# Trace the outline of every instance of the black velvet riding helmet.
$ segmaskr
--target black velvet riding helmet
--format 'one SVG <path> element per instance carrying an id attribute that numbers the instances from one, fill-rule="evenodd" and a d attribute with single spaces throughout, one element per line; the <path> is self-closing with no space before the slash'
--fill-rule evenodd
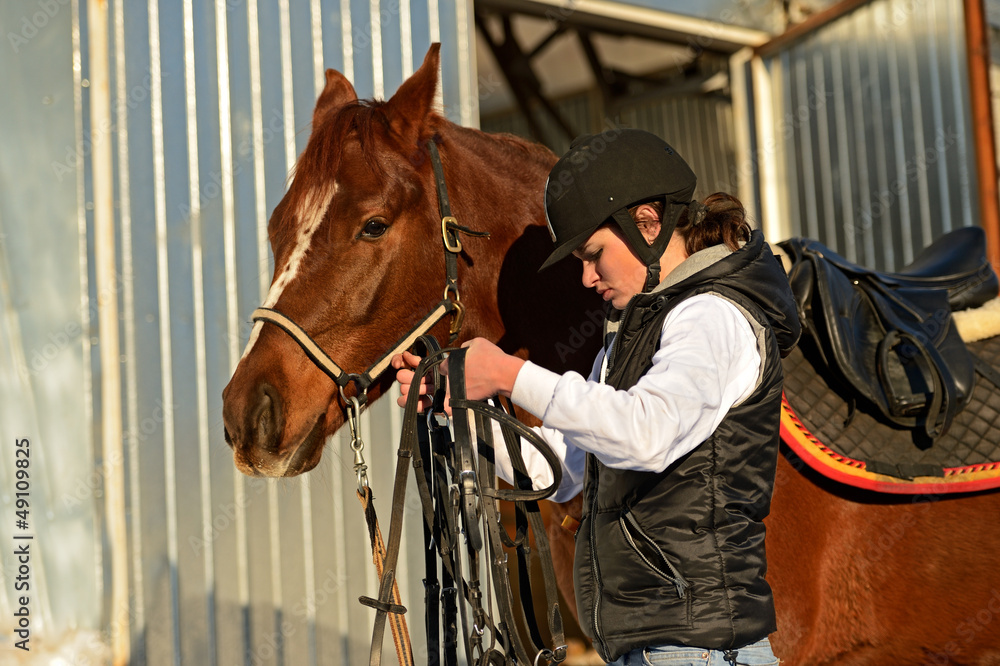
<path id="1" fill-rule="evenodd" d="M 681 213 L 690 203 L 696 184 L 696 176 L 688 165 L 669 144 L 654 134 L 637 129 L 612 129 L 599 134 L 583 135 L 574 140 L 569 150 L 553 167 L 546 182 L 544 199 L 548 227 L 556 247 L 540 268 L 545 268 L 569 255 L 603 224 L 613 221 L 618 225 L 631 248 L 647 267 L 646 292 L 659 283 L 659 261 Z M 628 211 L 629 207 L 655 200 L 665 200 L 661 230 L 652 245 L 648 244 Z"/>

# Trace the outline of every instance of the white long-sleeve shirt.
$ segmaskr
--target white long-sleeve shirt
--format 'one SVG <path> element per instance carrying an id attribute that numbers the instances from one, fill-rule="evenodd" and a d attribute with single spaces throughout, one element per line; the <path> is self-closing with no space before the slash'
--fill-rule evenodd
<path id="1" fill-rule="evenodd" d="M 629 390 L 618 390 L 602 382 L 601 371 L 605 351 L 599 352 L 588 380 L 574 371 L 559 375 L 527 361 L 517 375 L 511 397 L 513 402 L 541 419 L 544 425 L 537 429 L 562 462 L 562 482 L 552 501 L 567 501 L 582 491 L 586 453 L 593 453 L 606 467 L 660 472 L 711 436 L 731 407 L 748 398 L 758 383 L 761 359 L 754 331 L 743 313 L 727 299 L 708 293 L 688 298 L 671 310 L 663 321 L 659 348 L 652 358 L 652 368 Z M 522 444 L 522 454 L 535 488 L 547 487 L 552 481 L 552 472 L 542 456 L 530 445 Z M 505 446 L 496 446 L 497 473 L 510 483 L 514 475 Z"/>

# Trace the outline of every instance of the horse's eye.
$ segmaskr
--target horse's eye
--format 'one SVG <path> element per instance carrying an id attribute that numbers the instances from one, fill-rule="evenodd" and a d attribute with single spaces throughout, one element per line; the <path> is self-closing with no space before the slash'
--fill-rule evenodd
<path id="1" fill-rule="evenodd" d="M 368 238 L 377 238 L 383 235 L 389 227 L 382 218 L 373 218 L 367 222 L 360 235 L 361 237 Z"/>

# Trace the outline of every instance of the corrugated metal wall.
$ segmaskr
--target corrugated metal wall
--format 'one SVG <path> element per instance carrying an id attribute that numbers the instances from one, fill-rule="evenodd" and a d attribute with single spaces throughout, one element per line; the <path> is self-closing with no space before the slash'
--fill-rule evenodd
<path id="1" fill-rule="evenodd" d="M 718 191 L 736 194 L 737 186 L 732 168 L 736 160 L 733 131 L 733 114 L 731 101 L 718 95 L 672 97 L 661 100 L 647 100 L 623 108 L 620 115 L 621 123 L 627 126 L 645 129 L 665 138 L 688 162 L 699 178 L 695 196 L 703 197 Z"/>
<path id="2" fill-rule="evenodd" d="M 222 433 L 221 394 L 249 334 L 248 314 L 262 301 L 272 274 L 265 229 L 267 216 L 285 191 L 289 170 L 308 139 L 311 114 L 327 66 L 347 73 L 361 97 L 387 97 L 419 65 L 431 42 L 442 41 L 443 104 L 449 118 L 469 126 L 478 121 L 470 0 L 113 0 L 108 3 L 112 122 L 98 129 L 113 141 L 118 292 L 98 295 L 94 282 L 89 45 L 86 0 L 53 0 L 44 25 L 3 67 L 8 99 L 0 106 L 7 121 L 23 120 L 12 142 L 4 141 L 0 248 L 5 362 L 29 372 L 2 371 L 3 465 L 11 461 L 14 435 L 36 439 L 39 504 L 45 479 L 58 479 L 64 497 L 79 498 L 62 506 L 55 487 L 49 485 L 51 516 L 38 515 L 39 540 L 48 555 L 36 564 L 36 575 L 47 574 L 33 627 L 37 645 L 78 627 L 105 630 L 118 619 L 108 617 L 111 543 L 103 542 L 100 411 L 100 334 L 95 315 L 99 298 L 117 298 L 121 316 L 122 418 L 130 598 L 128 624 L 133 664 L 346 664 L 366 661 L 372 613 L 356 599 L 377 589 L 346 441 L 333 438 L 317 470 L 292 480 L 248 479 L 236 472 Z M 369 411 L 363 428 L 373 487 L 385 513 L 390 494 L 399 411 L 387 401 Z M 405 603 L 419 611 L 413 614 L 415 653 L 421 655 L 422 571 L 407 572 L 407 561 L 422 562 L 420 532 L 414 531 L 401 558 Z M 3 2 L 2 34 L 19 33 L 45 2 Z M 61 341 L 48 370 L 31 375 L 31 359 L 52 333 Z M 73 522 L 74 530 L 48 536 L 60 519 Z"/>
<path id="3" fill-rule="evenodd" d="M 779 206 L 771 222 L 786 235 L 801 235 L 819 239 L 852 261 L 885 269 L 899 268 L 934 239 L 953 228 L 979 223 L 971 122 L 963 5 L 960 0 L 917 2 L 906 0 L 876 0 L 825 26 L 786 49 L 763 59 L 771 81 Z"/>
<path id="4" fill-rule="evenodd" d="M 552 101 L 572 129 L 578 133 L 599 132 L 616 125 L 647 130 L 665 138 L 689 162 L 699 179 L 696 195 L 703 196 L 719 191 L 736 194 L 734 127 L 731 100 L 721 95 L 666 94 L 644 96 L 639 100 L 622 99 L 608 118 L 599 93 L 591 91 Z M 505 131 L 531 138 L 530 127 L 518 111 L 483 117 L 483 129 L 489 131 Z M 558 129 L 546 116 L 539 121 L 549 129 L 548 136 L 560 136 Z M 558 156 L 567 152 L 570 142 L 568 138 L 551 147 Z M 726 64 L 707 62 L 709 72 Z"/>

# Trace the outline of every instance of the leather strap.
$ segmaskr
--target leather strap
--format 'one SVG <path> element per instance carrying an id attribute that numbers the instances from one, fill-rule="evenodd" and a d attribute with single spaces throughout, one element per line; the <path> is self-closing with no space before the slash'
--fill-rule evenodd
<path id="1" fill-rule="evenodd" d="M 403 418 L 403 431 L 400 442 L 394 485 L 387 552 L 384 561 L 384 572 L 382 576 L 377 601 L 384 605 L 390 603 L 392 582 L 394 578 L 400 548 L 402 523 L 408 472 L 408 460 L 416 448 L 417 411 L 420 397 L 419 392 L 420 380 L 426 375 L 429 368 L 440 361 L 444 351 L 439 351 L 423 358 L 416 371 L 414 382 L 408 395 Z M 378 608 L 375 618 L 370 656 L 370 666 L 379 666 L 387 612 L 382 608 Z"/>
<path id="2" fill-rule="evenodd" d="M 435 350 L 436 342 L 422 339 L 426 354 L 416 370 L 406 404 L 393 496 L 393 509 L 378 598 L 363 601 L 377 610 L 369 666 L 378 666 L 385 624 L 400 610 L 388 594 L 397 564 L 406 480 L 406 458 L 411 458 L 422 503 L 428 550 L 436 549 L 441 556 L 440 598 L 436 582 L 437 564 L 429 559 L 424 595 L 428 602 L 428 658 L 439 653 L 438 629 L 444 632 L 443 664 L 455 664 L 458 635 L 455 616 L 461 616 L 466 663 L 474 664 L 552 663 L 565 659 L 566 649 L 551 557 L 537 502 L 555 491 L 562 477 L 558 459 L 539 436 L 501 409 L 464 398 L 464 350 Z M 522 583 L 522 609 L 513 604 L 504 543 L 516 542 L 523 570 L 528 570 L 533 556 L 525 534 L 529 525 L 535 532 L 537 555 L 541 558 L 548 608 L 549 632 L 557 647 L 545 648 L 530 608 L 532 602 L 526 577 Z M 433 413 L 428 417 L 418 416 L 419 385 L 448 352 L 455 444 L 443 440 L 449 429 L 438 423 Z M 486 421 L 498 418 L 519 481 L 517 490 L 499 491 L 493 486 L 492 431 Z M 540 491 L 533 490 L 520 451 L 522 434 L 553 466 L 554 484 Z M 496 502 L 502 497 L 514 500 L 518 526 L 518 539 L 504 538 Z M 475 416 L 479 444 L 478 467 L 471 443 L 470 414 Z M 479 551 L 486 546 L 490 573 L 481 577 Z M 484 519 L 489 540 L 470 538 Z M 442 407 L 443 383 L 438 380 L 434 398 L 438 409 Z M 440 626 L 429 614 L 439 607 L 444 618 Z M 500 618 L 490 617 L 494 596 Z M 465 532 L 465 553 L 460 553 L 461 532 Z M 468 562 L 468 576 L 463 570 L 464 562 Z M 465 480 L 473 481 L 466 490 Z"/>
<path id="3" fill-rule="evenodd" d="M 406 609 L 400 602 L 400 595 L 396 581 L 392 580 L 391 584 L 392 594 L 392 603 L 379 602 L 367 597 L 360 597 L 361 603 L 377 609 L 386 613 L 391 613 L 391 627 L 396 651 L 400 666 L 413 666 L 413 654 L 406 622 L 404 616 Z M 370 488 L 365 486 L 362 492 L 358 491 L 358 497 L 364 511 L 369 533 L 374 564 L 380 577 L 384 575 L 383 563 L 385 555 L 385 548 L 374 507 L 373 498 Z"/>
<path id="4" fill-rule="evenodd" d="M 457 257 L 463 250 L 459 233 L 481 237 L 489 237 L 489 232 L 479 232 L 460 225 L 452 215 L 442 164 L 436 143 L 432 138 L 427 145 L 431 158 L 440 215 L 445 261 L 445 286 L 442 298 L 426 316 L 362 373 L 347 373 L 321 348 L 310 335 L 290 318 L 273 308 L 261 307 L 254 311 L 251 318 L 255 322 L 261 321 L 274 324 L 291 336 L 313 362 L 338 385 L 342 393 L 352 382 L 356 383 L 357 397 L 361 404 L 365 405 L 367 388 L 388 368 L 393 356 L 412 347 L 418 338 L 426 334 L 446 316 L 452 315 L 453 319 L 449 334 L 449 345 L 457 339 L 464 316 L 464 307 L 460 302 L 458 287 L 458 268 Z"/>
<path id="5" fill-rule="evenodd" d="M 883 387 L 885 388 L 890 407 L 896 416 L 910 416 L 914 410 L 924 415 L 924 431 L 933 440 L 944 435 L 948 430 L 958 410 L 958 402 L 953 380 L 946 363 L 934 347 L 923 343 L 916 337 L 905 331 L 890 330 L 879 344 L 876 368 Z M 930 403 L 923 397 L 899 389 L 895 384 L 888 369 L 890 352 L 902 343 L 910 345 L 922 358 L 931 378 Z"/>
<path id="6" fill-rule="evenodd" d="M 461 495 L 460 502 L 463 527 L 471 549 L 477 553 L 482 549 L 483 541 L 479 523 L 480 512 L 478 507 L 477 494 L 478 485 L 472 453 L 471 435 L 466 396 L 464 368 L 466 349 L 462 348 L 452 352 L 449 358 L 449 382 L 453 399 L 452 403 L 458 473 L 458 489 Z"/>
<path id="7" fill-rule="evenodd" d="M 976 370 L 980 375 L 987 379 L 1000 389 L 1000 372 L 994 367 L 975 354 L 969 351 L 973 358 Z"/>

